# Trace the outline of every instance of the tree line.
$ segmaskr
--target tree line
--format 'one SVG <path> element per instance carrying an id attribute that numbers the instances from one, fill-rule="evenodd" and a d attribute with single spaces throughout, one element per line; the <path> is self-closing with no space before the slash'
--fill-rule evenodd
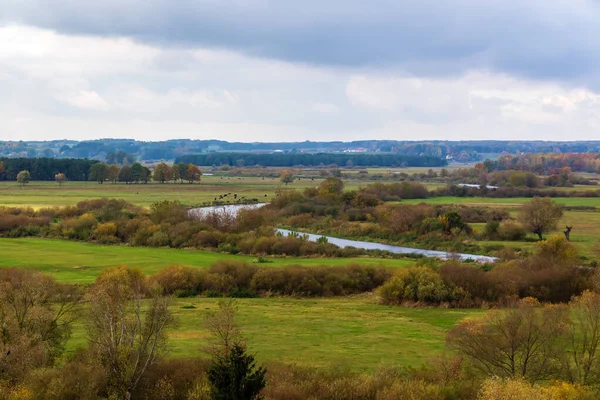
<path id="1" fill-rule="evenodd" d="M 67 179 L 73 181 L 87 181 L 91 167 L 99 161 L 84 159 L 25 158 L 2 158 L 0 161 L 0 180 L 16 180 L 18 173 L 25 170 L 29 172 L 31 180 L 40 181 L 50 181 L 55 180 L 55 176 L 60 173 L 64 174 Z"/>
<path id="2" fill-rule="evenodd" d="M 409 156 L 390 154 L 368 153 L 319 153 L 315 154 L 303 153 L 278 153 L 264 154 L 242 153 L 206 153 L 202 154 L 185 155 L 176 158 L 175 163 L 192 163 L 196 165 L 211 165 L 248 166 L 259 165 L 269 167 L 319 166 L 335 164 L 339 166 L 365 166 L 424 167 L 441 167 L 447 164 L 443 158 L 428 156 Z"/>

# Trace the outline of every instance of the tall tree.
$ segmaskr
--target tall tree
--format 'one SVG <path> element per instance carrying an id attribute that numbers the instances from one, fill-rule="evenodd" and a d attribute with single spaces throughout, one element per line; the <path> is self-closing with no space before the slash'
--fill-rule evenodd
<path id="1" fill-rule="evenodd" d="M 109 270 L 102 274 L 90 291 L 88 297 L 90 303 L 87 319 L 87 331 L 92 349 L 106 370 L 109 378 L 109 393 L 119 399 L 131 399 L 132 394 L 150 366 L 155 363 L 166 347 L 166 330 L 174 321 L 168 307 L 168 299 L 157 294 L 153 296 L 147 306 L 142 306 L 142 296 L 145 289 L 144 278 L 138 271 L 122 267 Z"/>
<path id="2" fill-rule="evenodd" d="M 94 180 L 101 184 L 107 179 L 108 171 L 108 165 L 104 163 L 95 163 L 90 167 L 89 176 L 88 174 L 89 180 Z"/>
<path id="3" fill-rule="evenodd" d="M 17 182 L 23 186 L 29 183 L 31 179 L 31 176 L 28 170 L 23 170 L 19 172 L 17 176 Z"/>
<path id="4" fill-rule="evenodd" d="M 170 166 L 163 162 L 157 164 L 154 170 L 153 175 L 153 180 L 157 182 L 164 183 L 171 180 L 172 176 L 172 171 Z"/>
<path id="5" fill-rule="evenodd" d="M 0 163 L 0 180 L 2 180 L 4 178 L 5 168 L 4 164 L 1 160 Z"/>
<path id="6" fill-rule="evenodd" d="M 539 240 L 543 240 L 543 234 L 548 232 L 556 228 L 558 221 L 563 217 L 563 211 L 561 207 L 553 202 L 550 198 L 544 197 L 535 197 L 528 203 L 524 204 L 521 208 L 519 215 L 519 219 L 528 230 L 533 233 L 538 235 Z"/>
<path id="7" fill-rule="evenodd" d="M 131 166 L 132 174 L 133 178 L 133 182 L 137 183 L 141 180 L 141 176 L 143 167 L 141 163 L 137 162 L 132 165 Z"/>

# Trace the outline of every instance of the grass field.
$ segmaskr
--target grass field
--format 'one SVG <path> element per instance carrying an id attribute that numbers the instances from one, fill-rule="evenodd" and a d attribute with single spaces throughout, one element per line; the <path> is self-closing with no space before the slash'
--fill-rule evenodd
<path id="1" fill-rule="evenodd" d="M 139 206 L 148 206 L 154 202 L 164 200 L 178 200 L 187 205 L 194 205 L 211 201 L 220 194 L 231 192 L 249 198 L 254 198 L 267 201 L 274 196 L 277 188 L 281 186 L 279 179 L 269 178 L 243 178 L 243 180 L 237 178 L 223 179 L 208 176 L 203 178 L 201 183 L 190 184 L 156 183 L 127 185 L 122 183 L 114 184 L 109 183 L 99 184 L 95 182 L 67 182 L 61 188 L 55 182 L 32 182 L 23 188 L 13 182 L 0 182 L 0 205 L 25 205 L 37 207 L 60 205 L 73 205 L 82 200 L 98 198 L 120 198 Z M 287 186 L 300 187 L 301 181 Z"/>
<path id="2" fill-rule="evenodd" d="M 376 304 L 372 295 L 348 298 L 314 299 L 286 299 L 278 298 L 238 299 L 239 322 L 248 341 L 250 350 L 256 353 L 260 362 L 274 361 L 315 367 L 344 366 L 354 370 L 371 372 L 381 365 L 417 366 L 432 357 L 443 352 L 446 332 L 464 317 L 483 315 L 484 311 L 475 310 L 390 307 Z M 172 306 L 178 325 L 170 334 L 170 355 L 176 357 L 201 355 L 210 333 L 205 330 L 203 319 L 207 310 L 216 310 L 218 299 L 193 298 L 175 300 Z M 72 338 L 68 346 L 70 350 L 85 345 L 85 332 L 83 326 L 77 325 Z M 190 305 L 197 307 L 192 309 L 181 308 Z"/>
<path id="3" fill-rule="evenodd" d="M 531 201 L 531 198 L 495 198 L 473 197 L 461 197 L 446 196 L 442 197 L 435 197 L 427 199 L 416 199 L 404 200 L 400 203 L 409 204 L 417 204 L 421 203 L 436 204 L 453 204 L 491 206 L 506 207 L 518 207 L 527 202 Z M 552 200 L 557 203 L 567 206 L 585 206 L 600 207 L 600 198 L 553 198 Z"/>
<path id="4" fill-rule="evenodd" d="M 179 265 L 204 268 L 219 260 L 230 259 L 251 262 L 256 258 L 249 256 L 234 256 L 229 254 L 195 250 L 118 246 L 110 246 L 53 239 L 23 238 L 12 239 L 0 238 L 0 267 L 16 267 L 32 269 L 48 273 L 60 281 L 82 283 L 91 282 L 99 275 L 103 268 L 121 265 L 140 268 L 145 274 L 152 274 L 162 268 L 172 265 Z M 257 264 L 266 267 L 299 264 L 310 266 L 319 265 L 347 265 L 351 263 L 403 267 L 414 264 L 413 260 L 383 259 L 363 257 L 359 258 L 268 258 L 272 262 Z"/>
<path id="5" fill-rule="evenodd" d="M 168 200 L 177 200 L 186 205 L 197 205 L 207 202 L 211 202 L 221 194 L 230 193 L 237 193 L 239 197 L 255 198 L 261 201 L 268 201 L 273 197 L 278 188 L 295 189 L 302 190 L 306 187 L 319 185 L 322 179 L 301 179 L 287 185 L 283 185 L 278 178 L 242 178 L 234 177 L 221 179 L 217 176 L 205 176 L 200 183 L 190 184 L 157 183 L 139 184 L 108 183 L 100 184 L 93 182 L 67 182 L 61 188 L 54 182 L 33 182 L 23 187 L 14 182 L 0 182 L 0 206 L 30 206 L 36 208 L 47 206 L 53 206 L 74 205 L 83 200 L 99 198 L 119 198 L 140 206 L 148 206 L 157 201 Z M 349 179 L 345 181 L 346 189 L 353 190 L 370 183 L 369 181 Z"/>

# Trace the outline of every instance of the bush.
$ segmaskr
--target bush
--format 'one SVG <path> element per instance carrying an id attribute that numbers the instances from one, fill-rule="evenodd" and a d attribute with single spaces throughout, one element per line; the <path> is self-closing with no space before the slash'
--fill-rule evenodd
<path id="1" fill-rule="evenodd" d="M 193 296 L 199 294 L 203 291 L 203 284 L 206 278 L 206 271 L 195 268 L 179 266 L 171 266 L 161 270 L 151 277 L 150 281 L 160 286 L 164 295 L 170 295 L 174 294 L 178 297 L 184 297 Z"/>
<path id="2" fill-rule="evenodd" d="M 405 302 L 415 302 L 438 303 L 452 300 L 449 290 L 438 273 L 430 267 L 409 267 L 409 268 L 398 270 L 391 279 L 379 288 L 378 293 L 383 304 L 401 304 Z"/>
<path id="3" fill-rule="evenodd" d="M 513 241 L 519 241 L 524 240 L 527 234 L 526 230 L 519 224 L 512 222 L 508 221 L 500 224 L 498 231 L 499 238 L 502 240 Z"/>

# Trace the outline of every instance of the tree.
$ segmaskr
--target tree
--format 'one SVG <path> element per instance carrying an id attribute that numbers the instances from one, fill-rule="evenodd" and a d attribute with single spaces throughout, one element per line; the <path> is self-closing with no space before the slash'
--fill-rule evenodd
<path id="1" fill-rule="evenodd" d="M 343 192 L 344 184 L 340 178 L 331 177 L 326 179 L 320 183 L 319 187 L 319 191 L 321 195 L 328 196 L 334 196 L 339 195 Z"/>
<path id="2" fill-rule="evenodd" d="M 4 177 L 5 167 L 3 162 L 1 160 L 0 163 L 0 179 L 1 181 Z"/>
<path id="3" fill-rule="evenodd" d="M 262 399 L 259 395 L 261 391 L 266 385 L 266 369 L 263 367 L 257 367 L 255 363 L 254 356 L 247 354 L 245 348 L 238 344 L 234 344 L 231 349 L 225 357 L 220 357 L 213 361 L 208 371 L 208 378 L 211 390 L 210 393 L 211 400 L 247 400 Z"/>
<path id="4" fill-rule="evenodd" d="M 0 272 L 0 380 L 17 381 L 21 379 L 32 369 L 52 364 L 64 351 L 66 342 L 70 336 L 73 319 L 71 312 L 77 303 L 78 297 L 72 286 L 58 284 L 53 278 L 36 272 L 13 268 L 2 268 Z"/>
<path id="5" fill-rule="evenodd" d="M 586 385 L 596 384 L 600 382 L 600 294 L 595 292 L 585 291 L 579 296 L 573 299 L 570 305 L 571 311 L 570 315 L 572 321 L 569 332 L 569 355 L 566 359 L 566 364 L 563 370 L 567 372 L 570 381 L 576 382 Z"/>
<path id="6" fill-rule="evenodd" d="M 153 175 L 153 180 L 157 182 L 164 183 L 171 180 L 173 175 L 172 172 L 171 167 L 166 164 L 167 163 L 162 162 L 162 163 L 157 164 L 154 170 Z"/>
<path id="7" fill-rule="evenodd" d="M 233 299 L 223 300 L 218 302 L 219 312 L 209 312 L 205 317 L 205 322 L 208 329 L 212 336 L 206 351 L 214 357 L 226 357 L 235 345 L 245 346 L 245 342 L 241 334 L 241 331 L 236 321 L 237 306 Z"/>
<path id="8" fill-rule="evenodd" d="M 218 400 L 244 400 L 259 399 L 258 395 L 265 386 L 266 369 L 262 367 L 257 368 L 253 356 L 246 353 L 246 345 L 236 321 L 237 307 L 234 301 L 230 299 L 219 302 L 219 312 L 209 312 L 205 318 L 207 327 L 212 336 L 207 352 L 212 355 L 212 363 L 208 373 L 208 378 L 211 388 L 211 399 Z"/>
<path id="9" fill-rule="evenodd" d="M 116 183 L 119 177 L 120 169 L 118 165 L 113 164 L 109 166 L 107 173 L 107 180 Z"/>
<path id="10" fill-rule="evenodd" d="M 155 293 L 144 311 L 142 305 L 142 296 L 145 290 L 145 279 L 139 271 L 121 267 L 103 272 L 88 294 L 90 304 L 87 319 L 87 331 L 91 347 L 106 370 L 109 380 L 109 394 L 121 399 L 129 399 L 149 367 L 155 363 L 166 347 L 166 330 L 174 321 L 168 307 L 168 299 Z"/>
<path id="11" fill-rule="evenodd" d="M 108 170 L 109 168 L 107 164 L 103 163 L 94 163 L 90 168 L 89 174 L 88 176 L 91 181 L 95 180 L 96 181 L 100 184 L 102 184 L 106 179 L 108 175 Z"/>
<path id="12" fill-rule="evenodd" d="M 202 173 L 201 171 L 196 165 L 192 164 L 188 164 L 187 166 L 186 175 L 186 180 L 187 178 L 189 184 L 191 184 L 196 181 L 200 181 Z"/>
<path id="13" fill-rule="evenodd" d="M 563 211 L 561 207 L 553 202 L 550 198 L 545 198 L 535 197 L 530 202 L 523 205 L 519 215 L 519 219 L 528 230 L 533 233 L 538 235 L 539 240 L 543 240 L 543 233 L 546 233 L 556 228 L 558 221 L 563 217 Z"/>
<path id="14" fill-rule="evenodd" d="M 292 183 L 294 179 L 294 175 L 292 170 L 288 169 L 282 169 L 280 172 L 280 181 L 285 184 Z"/>
<path id="15" fill-rule="evenodd" d="M 138 162 L 137 162 L 132 165 L 131 166 L 133 182 L 137 183 L 141 180 L 143 168 L 142 164 Z"/>
<path id="16" fill-rule="evenodd" d="M 21 184 L 23 186 L 28 183 L 30 182 L 31 176 L 28 170 L 23 170 L 19 172 L 17 176 L 17 182 Z"/>
<path id="17" fill-rule="evenodd" d="M 62 173 L 57 173 L 55 176 L 55 180 L 59 185 L 60 187 L 66 180 L 66 176 Z"/>
<path id="18" fill-rule="evenodd" d="M 131 183 L 133 180 L 133 174 L 132 167 L 126 165 L 122 167 L 119 173 L 118 179 L 120 182 Z"/>
<path id="19" fill-rule="evenodd" d="M 541 307 L 535 299 L 527 298 L 520 301 L 517 306 L 504 312 L 495 310 L 489 312 L 483 320 L 466 319 L 450 331 L 447 338 L 449 345 L 454 348 L 464 357 L 488 375 L 512 378 L 523 378 L 533 382 L 550 377 L 559 367 L 558 363 L 564 357 L 564 348 L 561 344 L 565 337 L 569 311 L 565 307 L 550 305 Z"/>
<path id="20" fill-rule="evenodd" d="M 182 162 L 178 164 L 177 165 L 179 169 L 179 174 L 180 182 L 183 183 L 184 179 L 185 179 L 187 174 L 188 164 Z"/>
<path id="21" fill-rule="evenodd" d="M 149 179 L 151 175 L 151 173 L 150 169 L 145 166 L 142 166 L 142 167 L 139 174 L 139 178 L 142 183 L 147 184 Z"/>
<path id="22" fill-rule="evenodd" d="M 176 183 L 177 181 L 182 179 L 181 168 L 180 170 L 180 165 L 176 164 L 174 164 L 171 168 L 173 183 Z"/>

